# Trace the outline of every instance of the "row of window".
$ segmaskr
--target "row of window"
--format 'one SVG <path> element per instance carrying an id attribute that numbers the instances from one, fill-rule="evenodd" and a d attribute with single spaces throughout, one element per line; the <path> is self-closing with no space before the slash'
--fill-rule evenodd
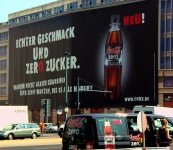
<path id="1" fill-rule="evenodd" d="M 0 57 L 6 57 L 7 55 L 7 46 L 4 46 L 0 47 Z"/>
<path id="2" fill-rule="evenodd" d="M 43 12 L 38 12 L 25 16 L 23 16 L 19 18 L 15 18 L 10 20 L 9 23 L 11 25 L 16 25 L 18 23 L 23 23 L 28 21 L 29 20 L 35 20 L 40 18 L 49 16 L 53 14 L 52 9 L 48 9 L 46 10 L 41 11 Z M 54 10 L 54 14 L 58 14 L 59 13 L 64 12 L 64 6 L 58 6 L 60 7 L 55 7 Z"/>
<path id="3" fill-rule="evenodd" d="M 59 6 L 52 9 L 48 9 L 44 10 L 41 12 L 34 13 L 26 16 L 23 16 L 19 18 L 11 19 L 9 22 L 10 25 L 17 25 L 15 24 L 20 23 L 27 22 L 29 20 L 33 20 L 38 19 L 42 17 L 46 17 L 51 15 L 61 13 L 65 11 L 64 9 L 64 5 L 60 6 Z M 78 3 L 78 1 L 77 1 L 67 4 L 67 11 L 71 10 L 75 10 L 79 8 L 79 7 L 84 8 L 88 7 L 95 6 L 97 5 L 97 1 L 95 0 L 82 0 L 82 2 L 80 6 Z M 120 0 L 100 0 L 100 3 L 103 4 L 107 4 L 120 2 Z M 44 8 L 45 7 L 41 8 L 44 9 Z"/>
<path id="4" fill-rule="evenodd" d="M 0 41 L 4 41 L 8 40 L 8 32 L 2 32 L 4 33 L 0 33 Z"/>
<path id="5" fill-rule="evenodd" d="M 173 37 L 166 38 L 165 39 L 163 34 L 165 34 L 169 33 L 173 31 L 173 20 L 171 19 L 165 19 L 161 20 L 161 32 L 162 38 L 160 40 L 160 69 L 173 69 L 173 58 L 172 54 L 173 50 Z M 172 0 L 162 0 L 161 3 L 161 14 L 168 14 L 173 12 L 173 4 Z M 172 84 L 170 84 L 169 80 L 165 79 L 164 86 L 166 87 L 170 85 L 172 86 Z"/>
<path id="6" fill-rule="evenodd" d="M 7 61 L 5 60 L 0 60 L 0 70 L 6 70 L 7 68 Z"/>
<path id="7" fill-rule="evenodd" d="M 161 12 L 162 14 L 167 13 L 169 13 L 173 12 L 173 5 L 172 0 L 164 0 L 166 1 L 161 1 Z"/>

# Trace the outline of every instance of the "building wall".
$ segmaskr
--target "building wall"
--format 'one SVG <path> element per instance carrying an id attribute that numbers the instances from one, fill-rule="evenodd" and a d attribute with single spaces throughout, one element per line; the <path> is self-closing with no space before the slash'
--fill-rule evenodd
<path id="1" fill-rule="evenodd" d="M 8 61 L 9 59 L 9 38 L 8 40 L 9 36 L 8 33 L 9 29 L 8 22 L 4 22 L 6 23 L 1 23 L 0 26 L 0 50 L 1 48 L 0 53 L 1 53 L 0 56 L 1 65 L 0 72 L 0 83 L 1 81 L 0 86 L 0 105 L 8 104 L 8 80 L 9 65 L 8 67 L 9 63 Z M 2 67 L 2 61 L 6 61 L 6 65 L 4 69 L 4 67 Z M 6 78 L 5 80 L 2 76 L 3 73 L 6 77 Z M 4 51 L 2 53 L 2 49 L 4 50 L 4 47 L 6 47 L 6 50 Z M 5 88 L 5 90 L 3 93 L 3 89 L 1 88 Z M 1 54 L 5 52 L 7 54 L 3 55 L 5 54 Z"/>
<path id="2" fill-rule="evenodd" d="M 173 29 L 173 20 L 171 16 L 172 16 L 173 10 L 173 2 L 172 0 L 169 0 L 165 1 L 159 1 L 160 7 L 159 15 L 160 21 L 160 25 L 159 23 L 160 28 L 159 33 L 160 33 L 159 42 L 159 47 L 158 54 L 159 60 L 158 64 L 159 68 L 158 73 L 158 85 L 159 101 L 159 105 L 162 106 L 169 107 L 173 107 L 173 33 L 172 35 Z"/>
<path id="3" fill-rule="evenodd" d="M 160 37 L 158 37 L 159 41 L 159 46 L 158 53 L 159 51 L 158 60 L 158 105 L 163 106 L 169 107 L 173 107 L 173 65 L 173 51 L 172 28 L 169 30 L 166 28 L 170 27 L 168 26 L 173 27 L 171 18 L 172 14 L 172 5 L 172 0 L 163 1 L 161 2 L 160 0 L 160 16 L 159 16 L 162 23 L 162 25 L 160 22 L 160 33 Z M 15 25 L 20 24 L 20 23 L 19 19 L 24 16 L 25 16 L 29 17 L 27 21 L 38 21 L 36 20 L 31 20 L 30 15 L 31 14 L 39 12 L 39 19 L 47 19 L 42 17 L 42 12 L 45 10 L 51 9 L 51 14 L 52 15 L 46 17 L 53 17 L 54 15 L 58 15 L 58 14 L 54 14 L 54 8 L 57 7 L 64 5 L 64 11 L 67 11 L 67 4 L 73 3 L 76 1 L 72 1 L 66 0 L 65 1 L 53 2 L 52 3 L 41 6 L 36 7 L 21 11 L 15 13 L 9 14 L 9 22 L 5 23 L 2 24 L 4 25 L 0 25 L 0 33 L 7 32 L 8 32 L 9 28 L 8 23 L 14 19 L 18 20 L 17 21 Z M 0 70 L 0 73 L 4 73 L 7 75 L 7 79 L 5 84 L 0 84 L 0 87 L 6 87 L 6 95 L 0 95 L 0 101 L 3 102 L 8 100 L 8 78 L 9 66 L 7 66 L 6 70 Z M 96 112 L 96 110 L 92 110 L 89 108 L 84 108 L 83 111 L 84 113 L 99 112 L 124 112 L 126 111 L 123 107 L 121 111 L 117 108 L 111 108 L 102 110 L 98 109 Z M 31 122 L 33 119 L 38 122 L 43 120 L 44 118 L 40 112 L 41 111 L 30 111 L 29 116 Z M 51 111 L 53 116 L 51 120 L 56 123 L 59 120 L 63 121 L 64 117 L 64 113 L 59 115 L 57 114 L 55 109 Z M 3 57 L 0 57 L 0 60 L 7 60 L 7 64 L 10 64 L 8 63 L 9 57 L 8 53 L 9 47 L 9 41 L 7 40 L 5 41 L 0 41 L 0 47 L 6 45 L 7 45 L 7 56 Z M 78 3 L 78 9 L 75 9 L 71 8 L 71 11 L 79 11 L 84 8 L 82 8 L 81 4 L 83 3 L 79 0 Z M 164 101 L 164 95 L 166 94 L 172 96 L 170 99 L 172 99 L 171 101 Z M 169 38 L 171 39 L 170 46 L 170 50 L 167 50 L 168 45 L 166 39 L 170 39 Z M 100 8 L 100 3 L 102 3 L 102 1 L 97 0 L 95 5 L 94 6 L 94 7 L 99 6 Z M 167 57 L 170 57 L 170 65 L 167 65 L 166 61 Z M 72 112 L 72 110 L 67 114 L 69 115 L 74 113 L 74 109 Z M 166 81 L 167 82 L 170 82 L 170 86 L 165 85 Z M 116 1 L 120 3 L 120 4 L 125 2 L 123 0 L 120 1 Z M 170 77 L 169 81 L 167 81 L 167 77 Z M 168 20 L 171 20 L 169 26 Z M 131 2 L 130 0 L 125 3 L 127 3 Z M 161 42 L 162 39 L 164 39 L 164 42 Z M 93 7 L 93 2 L 92 5 L 88 5 Z M 88 9 L 90 7 L 88 7 L 84 9 Z M 162 47 L 164 47 L 163 50 L 162 49 L 161 51 Z M 28 23 L 26 22 L 21 22 L 24 23 Z M 169 69 L 168 66 L 169 66 L 171 67 Z M 4 104 L 5 103 L 0 103 L 0 104 Z M 64 12 L 60 12 L 58 13 L 62 13 Z M 165 61 L 161 61 L 161 59 L 163 60 Z"/>

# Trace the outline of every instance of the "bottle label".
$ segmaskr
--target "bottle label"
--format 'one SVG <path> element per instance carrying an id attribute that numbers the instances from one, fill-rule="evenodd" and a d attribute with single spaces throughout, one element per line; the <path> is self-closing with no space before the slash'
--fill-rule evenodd
<path id="1" fill-rule="evenodd" d="M 105 58 L 107 62 L 107 64 L 106 62 L 107 66 L 109 66 L 116 65 L 114 66 L 122 65 L 122 47 L 121 46 L 111 47 L 113 46 L 108 46 L 106 50 Z"/>

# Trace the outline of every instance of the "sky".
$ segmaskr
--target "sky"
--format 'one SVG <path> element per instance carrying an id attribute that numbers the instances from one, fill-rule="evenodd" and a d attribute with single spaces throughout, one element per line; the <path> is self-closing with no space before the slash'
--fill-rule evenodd
<path id="1" fill-rule="evenodd" d="M 19 11 L 34 7 L 35 7 L 46 4 L 57 1 L 58 0 L 0 0 L 0 22 L 7 22 L 8 20 L 8 14 L 14 13 Z"/>

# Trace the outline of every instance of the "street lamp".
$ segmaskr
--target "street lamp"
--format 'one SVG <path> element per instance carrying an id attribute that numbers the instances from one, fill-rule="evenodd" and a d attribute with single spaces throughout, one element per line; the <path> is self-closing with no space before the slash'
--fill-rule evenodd
<path id="1" fill-rule="evenodd" d="M 68 78 L 67 65 L 67 56 L 71 54 L 66 51 L 64 54 L 65 56 L 65 121 L 67 119 L 68 105 L 68 99 L 67 88 Z"/>

